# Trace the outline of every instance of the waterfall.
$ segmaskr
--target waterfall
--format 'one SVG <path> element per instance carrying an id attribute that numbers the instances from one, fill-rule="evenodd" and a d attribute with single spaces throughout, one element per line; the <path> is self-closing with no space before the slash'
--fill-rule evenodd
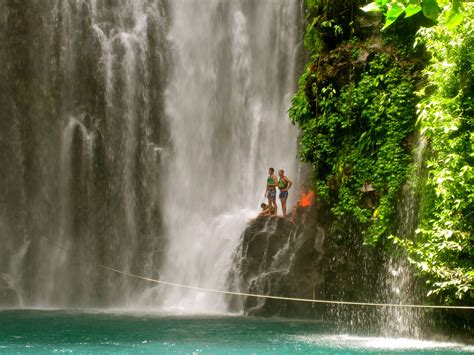
<path id="1" fill-rule="evenodd" d="M 52 1 L 1 2 L 0 33 L 2 66 L 0 70 L 1 140 L 0 162 L 5 172 L 0 177 L 0 276 L 0 287 L 9 300 L 0 300 L 0 304 L 51 307 L 130 306 L 143 305 L 192 311 L 225 311 L 226 306 L 223 298 L 169 289 L 154 289 L 143 282 L 97 270 L 96 264 L 100 263 L 145 276 L 204 287 L 223 288 L 238 239 L 249 218 L 254 216 L 262 199 L 267 167 L 284 168 L 290 177 L 295 178 L 297 164 L 296 129 L 289 123 L 286 112 L 296 84 L 302 0 L 185 1 L 149 0 L 56 0 Z"/>
<path id="2" fill-rule="evenodd" d="M 8 173 L 1 176 L 0 215 L 0 236 L 3 246 L 0 252 L 0 272 L 4 285 L 15 289 L 25 306 L 67 307 L 74 306 L 125 306 L 136 303 L 137 296 L 148 286 L 130 279 L 105 273 L 96 267 L 96 262 L 157 278 L 163 245 L 160 199 L 161 150 L 168 140 L 162 100 L 167 79 L 168 64 L 166 35 L 168 28 L 167 1 L 148 0 L 121 0 L 110 2 L 91 0 L 56 0 L 58 1 L 2 2 L 0 8 L 4 16 L 0 17 L 1 60 L 5 64 L 0 70 L 2 117 L 0 162 Z"/>
<path id="3" fill-rule="evenodd" d="M 419 194 L 418 189 L 423 172 L 424 154 L 427 142 L 425 138 L 421 133 L 417 140 L 413 154 L 413 164 L 410 175 L 407 182 L 403 188 L 403 193 L 398 205 L 398 219 L 397 236 L 408 239 L 414 239 L 419 216 Z M 387 303 L 393 303 L 416 304 L 421 303 L 419 298 L 420 292 L 416 287 L 410 266 L 406 256 L 402 254 L 389 257 L 385 264 L 386 272 L 385 286 L 384 290 Z M 415 309 L 401 308 L 390 308 L 382 312 L 382 331 L 384 335 L 398 334 L 417 338 L 421 337 L 420 324 L 425 313 Z"/>
<path id="4" fill-rule="evenodd" d="M 298 0 L 266 1 L 194 1 L 178 0 L 171 3 L 171 25 L 169 36 L 173 65 L 165 103 L 172 144 L 172 158 L 166 168 L 163 211 L 168 244 L 166 255 L 160 275 L 162 280 L 216 289 L 224 289 L 232 258 L 242 232 L 249 219 L 255 216 L 263 197 L 268 167 L 284 168 L 292 178 L 296 173 L 297 151 L 296 141 L 297 130 L 290 124 L 286 113 L 296 82 L 297 39 L 301 4 Z M 227 310 L 223 296 L 178 289 L 165 288 L 158 291 L 158 298 L 162 309 L 181 312 L 221 312 Z"/>

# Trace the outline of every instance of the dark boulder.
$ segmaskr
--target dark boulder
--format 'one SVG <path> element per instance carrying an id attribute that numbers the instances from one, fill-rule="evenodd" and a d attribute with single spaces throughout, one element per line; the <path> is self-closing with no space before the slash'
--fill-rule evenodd
<path id="1" fill-rule="evenodd" d="M 361 238 L 355 237 L 359 231 L 347 231 L 347 235 L 333 235 L 331 226 L 333 218 L 325 205 L 317 203 L 308 213 L 305 224 L 293 223 L 278 217 L 269 217 L 259 218 L 249 223 L 242 235 L 240 246 L 234 256 L 234 267 L 229 278 L 229 287 L 244 293 L 311 299 L 358 301 L 368 301 L 373 300 L 377 291 L 378 274 L 376 270 L 382 267 L 383 261 L 376 250 L 363 247 Z M 317 314 L 321 315 L 331 313 L 333 309 L 324 305 L 301 302 L 250 297 L 243 299 L 233 297 L 230 303 L 235 307 L 242 307 L 247 315 L 298 317 L 313 317 Z"/>

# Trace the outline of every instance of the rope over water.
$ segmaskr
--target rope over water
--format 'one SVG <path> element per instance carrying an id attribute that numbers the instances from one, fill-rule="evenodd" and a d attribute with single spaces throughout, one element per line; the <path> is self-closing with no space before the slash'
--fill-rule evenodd
<path id="1" fill-rule="evenodd" d="M 106 270 L 130 277 L 146 281 L 163 285 L 200 291 L 223 294 L 238 296 L 260 298 L 282 300 L 301 302 L 326 304 L 349 305 L 360 306 L 383 307 L 409 308 L 430 309 L 455 309 L 474 310 L 474 307 L 470 306 L 454 306 L 432 305 L 400 304 L 378 303 L 362 302 L 340 301 L 330 300 L 310 299 L 268 295 L 254 294 L 230 291 L 212 289 L 169 282 L 153 279 L 120 270 L 101 264 L 96 264 L 97 266 Z M 48 237 L 42 236 L 60 249 L 72 254 L 72 251 L 59 245 Z"/>

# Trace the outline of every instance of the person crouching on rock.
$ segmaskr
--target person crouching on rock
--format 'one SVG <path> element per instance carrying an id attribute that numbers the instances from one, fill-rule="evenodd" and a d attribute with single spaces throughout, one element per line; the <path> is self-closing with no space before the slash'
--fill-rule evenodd
<path id="1" fill-rule="evenodd" d="M 264 217 L 273 216 L 274 214 L 274 208 L 270 205 L 268 205 L 264 203 L 262 203 L 261 206 L 262 210 L 258 215 L 258 217 Z"/>
<path id="2" fill-rule="evenodd" d="M 274 209 L 274 213 L 276 216 L 277 211 L 276 198 L 276 193 L 277 179 L 275 175 L 274 174 L 274 169 L 270 166 L 268 173 L 269 175 L 267 179 L 265 194 L 268 200 L 268 205 L 272 206 Z"/>
<path id="3" fill-rule="evenodd" d="M 291 222 L 295 223 L 297 215 L 301 215 L 301 224 L 304 224 L 308 212 L 310 208 L 314 203 L 315 199 L 315 196 L 313 192 L 307 185 L 302 185 L 302 191 L 301 196 L 297 203 L 293 208 Z"/>
<path id="4" fill-rule="evenodd" d="M 286 218 L 286 213 L 287 209 L 286 207 L 286 203 L 288 196 L 288 191 L 291 187 L 293 184 L 291 180 L 287 177 L 284 175 L 284 171 L 282 168 L 279 172 L 278 187 L 280 191 L 279 197 L 281 202 L 283 214 L 283 218 Z"/>

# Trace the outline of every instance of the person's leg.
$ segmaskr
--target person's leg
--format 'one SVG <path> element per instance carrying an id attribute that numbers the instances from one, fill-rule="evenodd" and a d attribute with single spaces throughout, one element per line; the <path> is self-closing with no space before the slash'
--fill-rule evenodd
<path id="1" fill-rule="evenodd" d="M 276 200 L 276 196 L 275 196 L 272 202 L 273 202 L 274 210 L 275 211 L 274 213 L 275 217 L 277 214 L 277 207 Z"/>
<path id="2" fill-rule="evenodd" d="M 269 190 L 267 194 L 267 197 L 269 206 L 273 206 L 275 213 L 276 216 L 276 210 L 277 212 L 276 205 L 276 191 L 274 190 Z"/>
<path id="3" fill-rule="evenodd" d="M 281 198 L 283 199 L 280 199 L 282 207 L 283 217 L 284 218 L 286 218 L 286 212 L 287 210 L 286 205 L 286 201 L 287 199 L 285 198 Z"/>
<path id="4" fill-rule="evenodd" d="M 273 194 L 272 192 L 272 202 L 274 209 L 274 215 L 277 215 L 277 211 L 276 196 L 276 190 L 272 190 Z"/>

